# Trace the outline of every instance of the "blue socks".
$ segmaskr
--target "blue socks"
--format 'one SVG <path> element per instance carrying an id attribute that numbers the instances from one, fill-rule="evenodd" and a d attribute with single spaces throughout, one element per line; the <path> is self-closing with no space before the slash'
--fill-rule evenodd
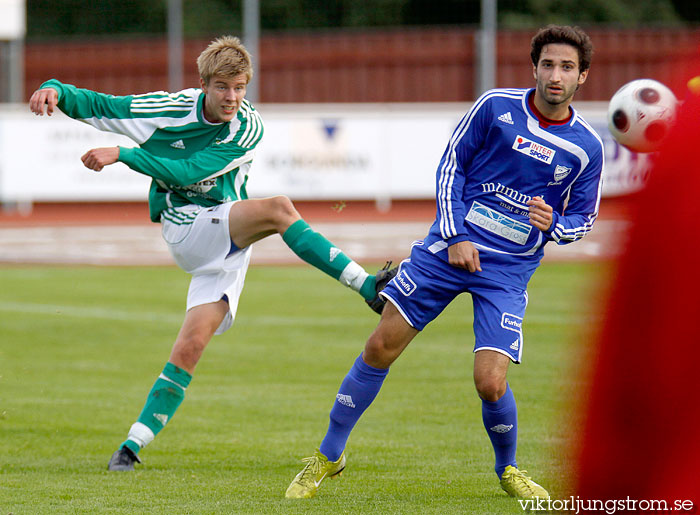
<path id="1" fill-rule="evenodd" d="M 357 359 L 341 384 L 336 400 L 330 413 L 330 421 L 327 433 L 320 446 L 320 451 L 331 461 L 337 461 L 345 448 L 350 433 L 362 414 L 366 410 L 376 397 L 389 370 L 376 368 L 368 365 L 362 360 L 362 353 Z"/>
<path id="2" fill-rule="evenodd" d="M 513 393 L 507 383 L 506 392 L 501 398 L 494 402 L 487 401 L 482 399 L 482 418 L 495 452 L 495 471 L 500 479 L 507 465 L 517 467 L 515 458 L 517 442 L 517 409 Z"/>
<path id="3" fill-rule="evenodd" d="M 330 414 L 330 423 L 326 434 L 320 446 L 320 451 L 331 461 L 337 461 L 344 450 L 350 434 L 356 423 L 378 394 L 389 369 L 380 369 L 367 365 L 360 354 L 342 383 Z M 515 458 L 517 443 L 517 409 L 513 393 L 507 383 L 505 395 L 493 403 L 482 399 L 482 416 L 485 427 L 493 446 L 496 460 L 495 471 L 500 479 L 507 465 L 517 466 Z"/>

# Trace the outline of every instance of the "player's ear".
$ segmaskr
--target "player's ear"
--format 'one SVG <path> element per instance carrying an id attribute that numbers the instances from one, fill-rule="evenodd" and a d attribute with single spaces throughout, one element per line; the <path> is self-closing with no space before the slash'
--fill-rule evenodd
<path id="1" fill-rule="evenodd" d="M 200 77 L 199 80 L 201 88 L 204 92 L 206 95 L 207 89 L 207 85 L 203 78 Z"/>
<path id="2" fill-rule="evenodd" d="M 533 73 L 533 77 L 537 82 L 537 68 L 533 63 L 532 67 Z"/>
<path id="3" fill-rule="evenodd" d="M 581 85 L 585 82 L 588 75 L 589 70 L 588 69 L 579 73 L 578 82 L 579 87 Z"/>

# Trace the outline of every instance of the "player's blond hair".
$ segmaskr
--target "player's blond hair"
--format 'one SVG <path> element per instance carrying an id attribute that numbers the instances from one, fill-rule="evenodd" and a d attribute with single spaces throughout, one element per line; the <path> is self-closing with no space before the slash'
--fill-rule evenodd
<path id="1" fill-rule="evenodd" d="M 243 72 L 246 76 L 249 83 L 253 75 L 253 69 L 250 55 L 239 39 L 239 38 L 231 36 L 223 36 L 212 41 L 209 45 L 200 55 L 197 60 L 197 64 L 200 76 L 206 85 L 211 79 L 215 74 L 230 80 Z"/>

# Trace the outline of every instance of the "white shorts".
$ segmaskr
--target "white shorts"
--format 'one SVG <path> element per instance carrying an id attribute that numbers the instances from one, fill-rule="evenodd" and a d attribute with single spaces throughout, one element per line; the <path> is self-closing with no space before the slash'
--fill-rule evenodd
<path id="1" fill-rule="evenodd" d="M 229 231 L 229 212 L 235 201 L 208 208 L 195 205 L 167 209 L 161 216 L 162 234 L 176 263 L 185 271 L 192 275 L 187 300 L 187 310 L 199 305 L 217 302 L 226 296 L 228 299 L 229 311 L 217 330 L 214 334 L 221 334 L 230 328 L 234 321 L 240 295 L 242 291 L 251 253 L 251 246 L 231 252 L 231 241 Z"/>

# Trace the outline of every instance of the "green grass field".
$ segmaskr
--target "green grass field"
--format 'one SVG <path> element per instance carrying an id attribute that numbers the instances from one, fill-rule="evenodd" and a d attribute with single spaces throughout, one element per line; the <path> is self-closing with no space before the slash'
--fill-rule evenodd
<path id="1" fill-rule="evenodd" d="M 478 514 L 523 513 L 519 504 L 501 491 L 494 473 L 492 451 L 481 421 L 479 401 L 472 385 L 472 311 L 469 296 L 462 296 L 415 340 L 393 367 L 379 396 L 355 428 L 347 447 L 348 467 L 340 480 L 326 481 L 316 499 L 291 501 L 283 498 L 287 486 L 325 434 L 328 413 L 340 383 L 378 319 L 356 295 L 309 267 L 252 267 L 234 325 L 228 333 L 213 339 L 200 363 L 181 409 L 154 442 L 141 453 L 144 463 L 135 473 L 107 473 L 106 463 L 138 415 L 146 395 L 164 365 L 182 317 L 189 276 L 175 268 L 0 267 L 0 514 L 109 513 L 207 514 L 212 513 L 443 513 Z M 572 466 L 562 449 L 575 424 L 569 415 L 582 348 L 589 345 L 587 332 L 596 325 L 592 297 L 602 277 L 600 265 L 547 263 L 537 272 L 530 285 L 523 365 L 511 367 L 509 378 L 519 406 L 519 463 L 557 499 L 567 495 Z"/>

